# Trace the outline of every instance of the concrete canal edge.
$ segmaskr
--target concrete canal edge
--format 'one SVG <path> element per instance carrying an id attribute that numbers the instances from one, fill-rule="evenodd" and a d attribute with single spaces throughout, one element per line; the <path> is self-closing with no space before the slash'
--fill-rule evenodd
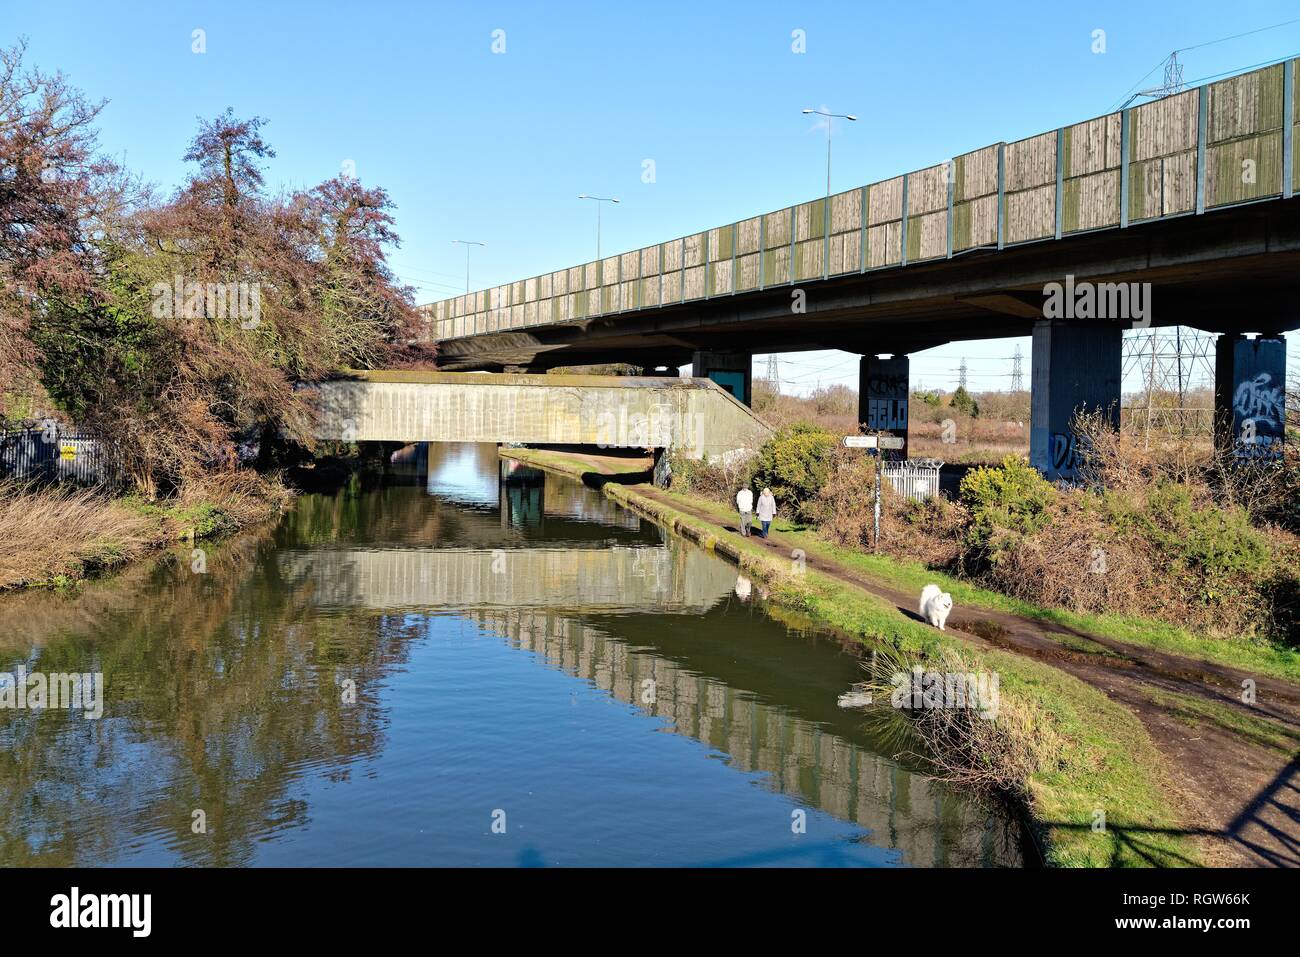
<path id="1" fill-rule="evenodd" d="M 1021 819 L 1047 866 L 1086 867 L 1143 866 L 1199 866 L 1204 848 L 1183 829 L 1154 744 L 1137 718 L 1097 689 L 1049 665 L 1005 651 L 979 649 L 976 658 L 1002 675 L 1003 700 L 1026 701 L 1030 715 L 1052 719 L 1060 751 L 1052 766 L 996 793 Z M 790 587 L 790 578 L 766 550 L 659 501 L 627 481 L 628 475 L 604 471 L 579 455 L 535 449 L 500 448 L 500 457 L 580 482 L 681 537 L 735 564 L 741 571 L 768 586 L 770 600 L 795 608 L 823 626 L 848 634 L 867 645 L 877 640 L 919 660 L 934 659 L 946 650 L 970 657 L 977 652 L 966 642 L 908 619 L 867 592 L 809 569 L 797 586 Z M 1040 726 L 1028 733 L 1041 737 L 1046 729 Z"/>

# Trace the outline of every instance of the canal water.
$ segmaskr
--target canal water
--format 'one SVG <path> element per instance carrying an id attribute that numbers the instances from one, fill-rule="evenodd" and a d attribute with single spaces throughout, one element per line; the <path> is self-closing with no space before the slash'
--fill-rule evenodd
<path id="1" fill-rule="evenodd" d="M 304 495 L 277 526 L 193 554 L 187 549 L 68 594 L 38 593 L 0 599 L 0 672 L 102 673 L 107 685 L 102 719 L 62 710 L 0 710 L 0 865 L 598 865 L 993 866 L 1022 864 L 1018 830 L 1001 809 L 981 804 L 891 760 L 880 731 L 835 701 L 862 674 L 852 647 L 764 606 L 758 590 L 728 565 L 573 481 L 500 464 L 492 446 L 432 446 L 426 462 L 328 494 Z"/>

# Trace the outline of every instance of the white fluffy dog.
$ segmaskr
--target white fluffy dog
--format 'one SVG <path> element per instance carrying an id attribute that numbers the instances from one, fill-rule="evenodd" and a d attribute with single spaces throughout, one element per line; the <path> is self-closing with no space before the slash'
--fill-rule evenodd
<path id="1" fill-rule="evenodd" d="M 945 623 L 953 605 L 951 594 L 941 591 L 940 586 L 933 584 L 927 584 L 921 594 L 919 610 L 920 616 L 931 625 L 945 631 Z"/>

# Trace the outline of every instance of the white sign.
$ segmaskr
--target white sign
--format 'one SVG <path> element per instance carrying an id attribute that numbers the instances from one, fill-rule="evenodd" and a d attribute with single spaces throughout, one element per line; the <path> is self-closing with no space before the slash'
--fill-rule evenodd
<path id="1" fill-rule="evenodd" d="M 864 448 L 873 449 L 877 448 L 890 449 L 900 449 L 904 447 L 904 439 L 894 436 L 884 436 L 878 437 L 874 435 L 855 435 L 843 437 L 843 446 L 850 448 Z"/>

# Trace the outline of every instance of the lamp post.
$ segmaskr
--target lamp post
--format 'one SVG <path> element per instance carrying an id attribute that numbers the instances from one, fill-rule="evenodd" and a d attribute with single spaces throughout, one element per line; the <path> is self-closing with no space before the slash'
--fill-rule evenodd
<path id="1" fill-rule="evenodd" d="M 597 202 L 597 261 L 601 260 L 601 203 L 607 202 L 611 202 L 616 204 L 620 202 L 618 198 L 610 197 L 599 197 L 584 193 L 577 196 L 581 200 L 592 200 Z"/>
<path id="2" fill-rule="evenodd" d="M 831 192 L 831 120 L 835 118 L 845 119 L 849 121 L 857 121 L 857 116 L 850 114 L 836 114 L 809 108 L 802 110 L 802 114 L 815 114 L 826 118 L 827 166 L 826 193 L 828 198 Z"/>
<path id="3" fill-rule="evenodd" d="M 484 247 L 487 243 L 472 241 L 467 241 L 458 239 L 450 241 L 453 244 L 463 244 L 466 248 L 466 296 L 470 291 L 470 246 L 477 246 Z"/>
<path id="4" fill-rule="evenodd" d="M 826 122 L 826 145 L 827 149 L 826 196 L 824 204 L 824 233 L 823 264 L 824 274 L 829 276 L 830 265 L 829 261 L 831 213 L 830 207 L 831 185 L 831 127 L 833 118 L 839 118 L 854 122 L 858 119 L 853 114 L 837 114 L 815 109 L 807 108 L 802 110 L 802 114 L 814 114 L 824 117 Z"/>

